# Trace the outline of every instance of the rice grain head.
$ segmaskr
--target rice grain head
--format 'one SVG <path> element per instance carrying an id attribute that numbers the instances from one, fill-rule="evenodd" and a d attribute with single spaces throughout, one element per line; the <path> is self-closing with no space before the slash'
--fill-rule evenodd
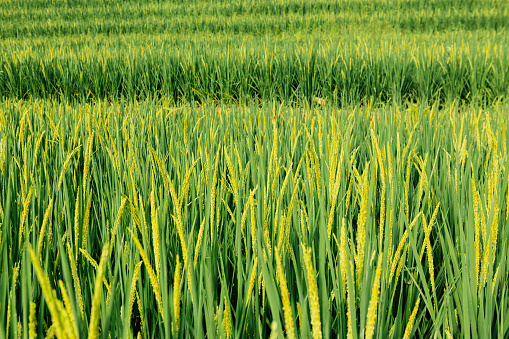
<path id="1" fill-rule="evenodd" d="M 224 298 L 225 300 L 223 317 L 223 321 L 222 326 L 223 324 L 223 330 L 225 334 L 227 339 L 231 338 L 233 333 L 233 327 L 231 313 L 229 303 L 226 297 L 226 295 Z"/>
<path id="2" fill-rule="evenodd" d="M 59 281 L 59 285 L 64 303 L 65 307 L 65 311 L 63 315 L 64 315 L 68 322 L 68 327 L 70 327 L 66 330 L 71 333 L 71 337 L 78 338 L 78 329 L 76 323 L 69 296 L 65 287 L 62 281 L 60 279 Z"/>
<path id="3" fill-rule="evenodd" d="M 38 250 L 38 257 L 41 257 L 42 249 L 44 245 L 44 238 L 46 233 L 46 229 L 48 224 L 50 214 L 53 207 L 53 199 L 50 199 L 48 206 L 46 209 L 40 231 L 37 250 Z"/>
<path id="4" fill-rule="evenodd" d="M 282 298 L 283 305 L 283 309 L 285 324 L 287 338 L 291 339 L 295 338 L 295 333 L 293 316 L 292 311 L 290 299 L 287 283 L 282 266 L 280 257 L 279 252 L 275 252 L 276 266 L 276 273 L 278 280 Z"/>
<path id="5" fill-rule="evenodd" d="M 258 258 L 256 255 L 253 260 L 254 260 L 254 263 L 251 270 L 250 278 L 248 288 L 248 292 L 246 298 L 246 302 L 245 307 L 247 307 L 252 296 L 251 295 L 253 289 L 256 281 L 257 272 L 257 268 Z"/>
<path id="6" fill-rule="evenodd" d="M 72 159 L 72 158 L 78 151 L 81 146 L 82 145 L 78 146 L 71 151 L 64 162 L 62 170 L 60 174 L 57 186 L 57 191 L 59 191 L 61 186 L 62 185 L 65 173 L 67 170 Z"/>
<path id="7" fill-rule="evenodd" d="M 194 267 L 196 267 L 199 253 L 200 252 L 201 244 L 203 240 L 203 236 L 205 227 L 205 220 L 204 218 L 200 226 L 197 238 L 195 247 L 194 262 Z"/>
<path id="8" fill-rule="evenodd" d="M 82 247 L 85 247 L 88 235 L 88 230 L 90 219 L 90 213 L 92 201 L 92 190 L 90 190 L 87 200 L 87 201 L 84 214 L 82 232 Z"/>
<path id="9" fill-rule="evenodd" d="M 315 273 L 311 258 L 311 249 L 307 248 L 302 244 L 304 262 L 306 269 L 306 275 L 308 283 L 308 288 L 309 300 L 311 315 L 312 333 L 313 339 L 318 339 L 322 338 L 321 324 L 320 317 L 320 307 Z"/>
<path id="10" fill-rule="evenodd" d="M 380 290 L 380 281 L 382 269 L 383 253 L 380 253 L 378 259 L 372 290 L 367 313 L 367 318 L 365 334 L 365 339 L 372 339 L 376 322 L 378 302 Z"/>
<path id="11" fill-rule="evenodd" d="M 134 269 L 133 276 L 130 288 L 129 297 L 129 302 L 126 319 L 127 323 L 130 323 L 131 320 L 132 310 L 136 295 L 136 287 L 140 272 L 143 261 L 140 261 L 135 267 Z"/>
<path id="12" fill-rule="evenodd" d="M 180 259 L 178 254 L 177 254 L 175 271 L 174 274 L 173 297 L 173 304 L 175 324 L 174 331 L 176 337 L 178 334 L 180 314 L 180 308 L 181 296 L 180 291 L 181 279 L 182 271 Z"/>
<path id="13" fill-rule="evenodd" d="M 111 235 L 110 241 L 111 245 L 109 247 L 109 255 L 111 256 L 112 251 L 115 244 L 115 240 L 117 232 L 121 222 L 124 208 L 127 201 L 127 197 L 123 197 L 121 201 L 121 204 L 117 213 Z"/>
<path id="14" fill-rule="evenodd" d="M 415 320 L 417 314 L 418 308 L 419 310 L 420 296 L 417 300 L 409 319 L 407 323 L 403 337 L 403 339 L 409 339 L 412 332 L 413 324 Z"/>
<path id="15" fill-rule="evenodd" d="M 155 259 L 155 264 L 157 276 L 159 279 L 160 275 L 160 252 L 159 235 L 159 231 L 158 216 L 155 199 L 154 183 L 152 189 L 150 196 L 151 208 L 151 218 L 153 247 Z M 153 182 L 153 175 L 152 180 Z"/>
<path id="16" fill-rule="evenodd" d="M 37 338 L 37 334 L 36 330 L 37 326 L 36 309 L 36 304 L 33 302 L 31 302 L 30 305 L 29 324 L 29 339 L 35 339 Z M 10 327 L 8 324 L 6 327 Z"/>

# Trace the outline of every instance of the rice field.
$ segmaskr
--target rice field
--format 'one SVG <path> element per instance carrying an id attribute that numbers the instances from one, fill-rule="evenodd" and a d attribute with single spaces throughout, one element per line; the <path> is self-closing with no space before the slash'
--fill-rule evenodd
<path id="1" fill-rule="evenodd" d="M 158 1 L 0 0 L 0 281 L 0 338 L 437 338 L 505 338 L 509 336 L 509 160 L 507 128 L 509 113 L 509 2 L 500 0 L 317 0 Z"/>

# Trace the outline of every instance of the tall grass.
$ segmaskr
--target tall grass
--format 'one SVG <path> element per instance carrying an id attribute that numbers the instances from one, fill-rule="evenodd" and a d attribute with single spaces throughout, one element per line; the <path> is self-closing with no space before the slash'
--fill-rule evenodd
<path id="1" fill-rule="evenodd" d="M 284 337 L 390 337 L 504 337 L 508 335 L 509 289 L 507 262 L 509 177 L 506 128 L 507 104 L 498 104 L 488 108 L 414 105 L 339 109 L 332 106 L 303 110 L 273 102 L 249 106 L 169 106 L 169 102 L 70 104 L 64 102 L 7 100 L 0 104 L 0 235 L 0 338 L 33 336 L 82 337 L 90 334 L 102 337 Z"/>

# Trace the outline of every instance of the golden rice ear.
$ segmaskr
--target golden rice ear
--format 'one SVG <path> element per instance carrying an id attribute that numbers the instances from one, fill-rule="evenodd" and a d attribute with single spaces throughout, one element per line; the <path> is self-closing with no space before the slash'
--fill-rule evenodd
<path id="1" fill-rule="evenodd" d="M 309 306 L 310 304 L 311 317 L 312 333 L 313 339 L 318 339 L 322 338 L 321 324 L 320 315 L 320 307 L 318 293 L 318 288 L 317 288 L 315 271 L 312 263 L 311 256 L 311 249 L 306 247 L 302 244 L 304 263 L 306 270 L 306 276 L 308 284 Z"/>
<path id="2" fill-rule="evenodd" d="M 282 266 L 280 257 L 278 251 L 275 252 L 276 264 L 276 274 L 280 288 L 282 298 L 284 318 L 285 322 L 285 326 L 287 337 L 291 339 L 296 338 L 295 334 L 294 323 L 289 293 L 285 276 Z"/>
<path id="3" fill-rule="evenodd" d="M 181 298 L 180 290 L 182 270 L 180 259 L 178 254 L 176 260 L 176 265 L 174 275 L 173 296 L 174 316 L 175 320 L 174 327 L 174 333 L 176 337 L 178 334 L 180 314 L 180 310 L 181 304 L 180 306 Z"/>
<path id="4" fill-rule="evenodd" d="M 37 334 L 36 330 L 37 328 L 36 309 L 36 304 L 33 302 L 31 302 L 30 305 L 29 324 L 29 339 L 35 339 L 37 338 Z"/>
<path id="5" fill-rule="evenodd" d="M 418 308 L 419 310 L 420 296 L 417 300 L 409 319 L 405 328 L 405 333 L 404 331 L 403 339 L 409 339 L 412 331 L 413 325 L 414 322 L 417 314 Z"/>
<path id="6" fill-rule="evenodd" d="M 382 269 L 383 253 L 379 253 L 378 261 L 375 274 L 375 278 L 373 284 L 372 290 L 367 313 L 367 317 L 365 335 L 365 339 L 370 339 L 373 337 L 375 324 L 376 324 L 377 311 L 380 289 L 380 284 Z"/>
<path id="7" fill-rule="evenodd" d="M 151 211 L 151 219 L 152 231 L 153 245 L 155 260 L 156 273 L 158 278 L 160 277 L 160 254 L 159 231 L 158 216 L 155 199 L 154 183 L 153 182 L 152 190 L 150 195 Z M 153 175 L 152 178 L 153 180 Z"/>
<path id="8" fill-rule="evenodd" d="M 132 310 L 133 306 L 136 295 L 136 286 L 139 276 L 141 268 L 143 261 L 140 261 L 135 267 L 131 284 L 129 296 L 129 302 L 126 319 L 126 320 L 129 324 L 131 320 Z"/>

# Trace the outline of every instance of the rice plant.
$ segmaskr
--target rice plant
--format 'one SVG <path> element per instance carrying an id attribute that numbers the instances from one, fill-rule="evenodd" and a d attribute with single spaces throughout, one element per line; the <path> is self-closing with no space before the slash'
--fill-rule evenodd
<path id="1" fill-rule="evenodd" d="M 508 196 L 506 104 L 484 109 L 448 106 L 336 108 L 330 105 L 304 111 L 275 102 L 248 106 L 170 106 L 168 102 L 72 104 L 43 100 L 7 100 L 0 105 L 1 165 L 1 229 L 0 337 L 6 337 L 257 337 L 408 337 L 507 336 L 508 289 L 507 246 L 509 231 L 507 226 Z"/>

